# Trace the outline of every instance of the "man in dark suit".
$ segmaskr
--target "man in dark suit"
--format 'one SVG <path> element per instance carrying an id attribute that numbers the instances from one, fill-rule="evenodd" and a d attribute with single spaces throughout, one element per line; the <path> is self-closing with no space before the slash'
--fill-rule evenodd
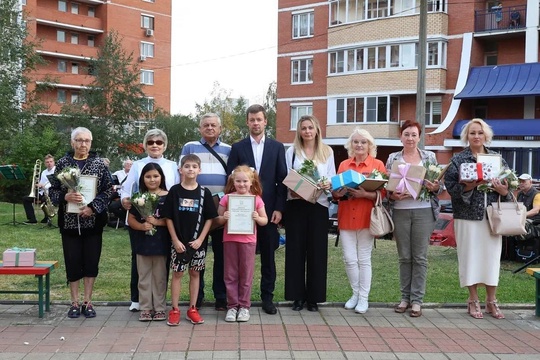
<path id="1" fill-rule="evenodd" d="M 261 181 L 263 190 L 262 198 L 265 204 L 265 209 L 271 220 L 264 226 L 257 226 L 257 243 L 261 258 L 261 297 L 263 309 L 267 314 L 276 314 L 277 310 L 273 302 L 273 294 L 275 286 L 276 274 L 275 257 L 274 253 L 279 245 L 279 235 L 277 226 L 281 220 L 286 200 L 286 188 L 282 182 L 288 173 L 285 158 L 285 150 L 283 144 L 265 136 L 265 129 L 267 122 L 265 109 L 260 105 L 252 105 L 247 110 L 247 125 L 249 129 L 250 136 L 232 145 L 231 151 L 227 164 L 227 173 L 230 174 L 237 165 L 247 165 L 256 169 Z"/>

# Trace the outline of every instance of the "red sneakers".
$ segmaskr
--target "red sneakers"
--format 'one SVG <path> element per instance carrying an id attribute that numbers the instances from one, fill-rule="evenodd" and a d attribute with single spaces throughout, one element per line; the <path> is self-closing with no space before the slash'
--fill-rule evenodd
<path id="1" fill-rule="evenodd" d="M 180 318 L 181 314 L 178 308 L 172 308 L 169 313 L 168 316 L 167 325 L 172 326 L 178 326 L 180 323 Z"/>
<path id="2" fill-rule="evenodd" d="M 204 320 L 200 315 L 198 311 L 195 307 L 196 306 L 192 306 L 187 312 L 186 315 L 186 319 L 190 321 L 191 321 L 192 324 L 200 324 L 204 323 Z"/>

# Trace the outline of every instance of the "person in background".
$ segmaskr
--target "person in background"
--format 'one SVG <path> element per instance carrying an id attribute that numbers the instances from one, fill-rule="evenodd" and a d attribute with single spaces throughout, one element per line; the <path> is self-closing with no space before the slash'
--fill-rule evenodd
<path id="1" fill-rule="evenodd" d="M 506 237 L 509 245 L 509 249 L 514 249 L 522 241 L 528 241 L 540 238 L 540 191 L 533 186 L 532 177 L 531 175 L 524 173 L 518 177 L 518 183 L 519 181 L 518 190 L 517 201 L 522 202 L 527 210 L 527 220 L 525 227 L 527 231 L 525 235 L 510 236 Z"/>
<path id="2" fill-rule="evenodd" d="M 127 159 L 123 161 L 123 169 L 115 171 L 112 175 L 116 177 L 118 181 L 119 185 L 115 185 L 115 190 L 119 192 L 121 192 L 120 191 L 125 180 L 126 180 L 133 163 L 133 161 L 129 159 Z"/>
<path id="3" fill-rule="evenodd" d="M 137 184 L 143 167 L 150 162 L 159 164 L 162 169 L 165 176 L 166 186 L 166 190 L 170 190 L 172 186 L 179 183 L 180 179 L 177 164 L 173 161 L 164 158 L 163 154 L 167 147 L 167 136 L 161 129 L 151 129 L 144 135 L 143 146 L 148 156 L 134 162 L 122 187 L 121 192 L 121 199 L 122 205 L 128 212 L 131 207 L 130 199 L 133 193 L 137 192 L 138 188 Z M 130 241 L 132 248 L 132 262 L 130 288 L 131 298 L 131 302 L 129 310 L 134 312 L 139 311 L 140 307 L 138 296 L 138 275 L 136 258 L 136 254 L 133 250 L 134 244 L 130 236 Z"/>
<path id="4" fill-rule="evenodd" d="M 261 281 L 260 286 L 263 311 L 272 315 L 278 313 L 273 301 L 276 277 L 275 251 L 279 246 L 279 235 L 277 227 L 281 220 L 285 206 L 287 190 L 282 182 L 287 175 L 287 167 L 285 157 L 285 150 L 283 144 L 265 136 L 265 130 L 267 123 L 266 111 L 263 106 L 255 104 L 247 108 L 246 115 L 246 122 L 250 136 L 232 145 L 231 151 L 227 165 L 227 173 L 229 174 L 239 165 L 245 165 L 255 168 L 262 183 L 263 192 L 262 196 L 266 211 L 270 220 L 267 225 L 257 227 L 257 246 L 260 252 L 261 262 Z"/>
<path id="5" fill-rule="evenodd" d="M 201 171 L 200 166 L 201 162 L 197 155 L 189 154 L 182 158 L 180 165 L 180 170 L 182 181 L 171 188 L 165 202 L 162 215 L 166 218 L 167 226 L 172 241 L 171 254 L 171 268 L 173 272 L 171 279 L 171 300 L 172 308 L 169 312 L 167 324 L 172 327 L 180 324 L 180 315 L 179 304 L 181 289 L 181 284 L 184 272 L 188 269 L 189 275 L 189 308 L 185 317 L 193 324 L 203 324 L 204 320 L 196 308 L 198 293 L 200 270 L 204 269 L 205 265 L 206 250 L 202 245 L 209 231 L 213 221 L 217 216 L 217 211 L 210 191 L 198 184 L 197 178 Z"/>
<path id="6" fill-rule="evenodd" d="M 226 164 L 231 150 L 231 146 L 221 141 L 219 137 L 222 130 L 221 121 L 218 115 L 213 113 L 207 113 L 201 117 L 199 125 L 199 130 L 202 136 L 200 140 L 186 143 L 181 152 L 180 159 L 187 154 L 196 154 L 201 160 L 201 174 L 197 177 L 197 182 L 211 191 L 214 196 L 219 196 L 218 194 L 223 193 L 227 179 L 227 168 Z M 209 234 L 212 240 L 212 248 L 214 256 L 212 285 L 215 301 L 214 305 L 216 310 L 223 311 L 227 309 L 226 291 L 224 282 L 223 247 L 223 227 L 214 228 Z M 196 307 L 200 308 L 204 298 L 204 279 L 205 269 L 200 271 L 200 281 L 199 292 Z M 208 237 L 203 244 L 206 250 L 208 243 Z"/>
<path id="7" fill-rule="evenodd" d="M 342 188 L 332 193 L 333 197 L 339 201 L 338 212 L 338 227 L 340 232 L 345 268 L 353 294 L 345 304 L 345 309 L 352 310 L 361 314 L 366 313 L 369 307 L 369 298 L 372 276 L 371 255 L 374 243 L 374 238 L 369 231 L 371 210 L 377 197 L 376 191 L 367 191 L 361 187 L 355 188 Z M 338 173 L 339 174 L 351 169 L 367 177 L 373 170 L 386 173 L 384 165 L 380 160 L 376 159 L 377 148 L 374 139 L 370 133 L 363 129 L 355 128 L 344 145 L 350 157 L 339 164 Z"/>
<path id="8" fill-rule="evenodd" d="M 82 313 L 87 319 L 97 316 L 92 304 L 92 295 L 95 281 L 98 275 L 98 270 L 102 248 L 102 239 L 103 229 L 107 221 L 106 209 L 112 190 L 112 184 L 109 172 L 102 160 L 96 153 L 91 151 L 92 133 L 85 127 L 76 127 L 71 134 L 71 145 L 73 149 L 58 161 L 54 175 L 57 177 L 64 169 L 73 168 L 78 168 L 82 176 L 88 175 L 96 178 L 96 197 L 92 199 L 85 199 L 88 203 L 80 208 L 79 213 L 68 213 L 66 209 L 67 203 L 81 204 L 84 199 L 80 193 L 69 190 L 56 178 L 52 179 L 49 192 L 52 203 L 58 206 L 58 224 L 61 235 L 67 279 L 70 288 L 71 304 L 68 314 L 68 318 L 78 318 Z M 84 287 L 83 302 L 81 307 L 79 295 L 79 285 L 82 278 Z"/>
<path id="9" fill-rule="evenodd" d="M 428 263 L 427 256 L 430 236 L 434 229 L 439 211 L 438 195 L 444 190 L 437 180 L 433 182 L 424 179 L 424 185 L 431 192 L 429 200 L 414 199 L 409 193 L 389 192 L 389 203 L 395 228 L 393 233 L 396 241 L 399 263 L 401 301 L 393 310 L 398 313 L 404 313 L 411 306 L 410 317 L 419 317 L 423 314 L 421 308 L 425 294 L 427 277 L 427 267 Z M 395 161 L 413 165 L 425 166 L 426 164 L 437 165 L 437 160 L 434 152 L 422 150 L 418 148 L 421 132 L 421 126 L 417 121 L 406 120 L 400 128 L 400 139 L 404 147 L 401 151 L 390 154 L 386 164 L 386 168 L 389 174 Z"/>
<path id="10" fill-rule="evenodd" d="M 460 286 L 468 288 L 469 296 L 467 309 L 469 315 L 476 319 L 482 319 L 483 315 L 478 296 L 478 286 L 486 286 L 486 313 L 490 314 L 497 319 L 503 319 L 504 315 L 497 304 L 496 294 L 500 272 L 500 261 L 502 249 L 502 235 L 492 235 L 486 213 L 486 204 L 497 202 L 500 195 L 502 201 L 509 200 L 510 194 L 506 180 L 495 179 L 491 180 L 493 191 L 485 192 L 479 190 L 477 186 L 488 181 L 461 182 L 459 176 L 461 163 L 477 163 L 477 154 L 497 154 L 486 147 L 491 141 L 493 137 L 493 132 L 490 126 L 482 119 L 474 118 L 463 127 L 461 134 L 461 141 L 467 146 L 463 151 L 454 155 L 451 159 L 445 174 L 444 182 L 447 190 L 451 197 L 458 257 Z M 509 169 L 506 161 L 502 159 L 502 169 Z"/>
<path id="11" fill-rule="evenodd" d="M 250 320 L 251 294 L 255 266 L 256 244 L 256 226 L 254 234 L 228 234 L 229 228 L 226 224 L 223 237 L 225 266 L 224 274 L 228 300 L 228 310 L 225 318 L 226 322 L 246 322 Z M 240 166 L 234 169 L 229 179 L 225 190 L 226 194 L 220 201 L 218 212 L 218 221 L 225 225 L 230 218 L 229 203 L 229 195 L 249 196 L 254 195 L 254 211 L 249 215 L 257 225 L 264 226 L 268 221 L 261 195 L 262 191 L 261 184 L 256 172 L 247 166 Z"/>
<path id="12" fill-rule="evenodd" d="M 165 178 L 161 167 L 155 163 L 148 163 L 142 168 L 139 183 L 140 193 L 150 193 L 159 196 L 159 200 L 153 215 L 143 218 L 134 205 L 131 207 L 128 220 L 130 231 L 130 236 L 134 238 L 139 282 L 138 285 L 141 313 L 139 317 L 139 321 L 166 321 L 166 293 L 168 280 L 167 275 L 167 260 L 171 245 L 170 236 L 166 227 L 166 220 L 161 215 L 167 193 L 165 189 Z M 152 229 L 156 229 L 154 234 L 148 234 Z"/>
<path id="13" fill-rule="evenodd" d="M 53 175 L 55 170 L 55 162 L 54 158 L 51 154 L 47 154 L 44 158 L 44 164 L 46 168 L 41 172 L 39 182 L 37 185 L 38 191 L 36 195 L 38 197 L 39 203 L 43 204 L 45 201 L 45 195 L 48 191 L 51 186 L 49 179 L 46 177 L 49 175 Z M 27 219 L 28 220 L 23 223 L 28 224 L 36 224 L 37 221 L 34 208 L 34 204 L 37 200 L 33 197 L 25 197 L 23 200 L 23 205 Z M 48 223 L 50 220 L 44 210 L 44 218 L 39 222 L 44 223 Z"/>
<path id="14" fill-rule="evenodd" d="M 116 218 L 116 225 L 119 225 L 120 221 L 124 221 L 126 217 L 126 211 L 123 207 L 120 199 L 122 186 L 127 177 L 133 163 L 130 159 L 126 159 L 123 163 L 123 169 L 117 171 L 113 173 L 113 181 L 116 179 L 119 183 L 113 186 L 114 191 L 110 202 L 108 207 L 108 211 L 113 214 Z"/>
<path id="15" fill-rule="evenodd" d="M 328 210 L 329 202 L 327 194 L 331 188 L 330 178 L 336 174 L 333 152 L 331 148 L 322 142 L 321 130 L 318 119 L 310 115 L 304 115 L 298 120 L 294 144 L 286 152 L 287 169 L 299 170 L 306 160 L 314 161 L 319 178 L 314 180 L 327 179 L 320 182 L 320 186 L 327 192 L 322 192 L 315 204 L 301 198 L 289 189 L 285 213 L 285 226 L 287 233 L 287 243 L 285 257 L 285 299 L 294 301 L 292 309 L 296 311 L 302 310 L 306 301 L 308 311 L 318 311 L 318 303 L 326 302 L 328 243 Z"/>

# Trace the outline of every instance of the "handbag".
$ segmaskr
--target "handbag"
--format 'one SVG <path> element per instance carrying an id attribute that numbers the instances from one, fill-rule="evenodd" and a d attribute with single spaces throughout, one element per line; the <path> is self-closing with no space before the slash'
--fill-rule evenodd
<path id="1" fill-rule="evenodd" d="M 497 202 L 493 202 L 492 204 L 487 206 L 486 210 L 491 232 L 494 235 L 512 236 L 513 235 L 523 235 L 527 233 L 525 225 L 527 209 L 522 202 L 518 202 L 511 192 L 512 202 L 500 202 L 500 194 Z"/>
<path id="2" fill-rule="evenodd" d="M 372 235 L 377 237 L 385 235 L 394 231 L 394 224 L 390 215 L 382 203 L 381 195 L 380 191 L 376 191 L 377 197 L 374 206 L 371 211 L 369 232 Z"/>

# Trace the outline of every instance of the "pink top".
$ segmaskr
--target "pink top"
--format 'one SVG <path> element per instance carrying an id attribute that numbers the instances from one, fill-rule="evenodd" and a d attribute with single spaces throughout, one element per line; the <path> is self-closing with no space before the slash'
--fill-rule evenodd
<path id="1" fill-rule="evenodd" d="M 223 242 L 228 242 L 251 243 L 256 243 L 257 228 L 255 225 L 255 230 L 254 234 L 228 234 L 228 224 L 226 223 L 223 236 Z M 256 210 L 261 209 L 259 208 L 264 207 L 264 203 L 261 197 L 257 195 L 255 199 L 255 206 Z M 226 208 L 228 207 L 228 193 L 220 201 L 220 205 Z M 236 195 L 236 192 L 231 194 Z"/>

